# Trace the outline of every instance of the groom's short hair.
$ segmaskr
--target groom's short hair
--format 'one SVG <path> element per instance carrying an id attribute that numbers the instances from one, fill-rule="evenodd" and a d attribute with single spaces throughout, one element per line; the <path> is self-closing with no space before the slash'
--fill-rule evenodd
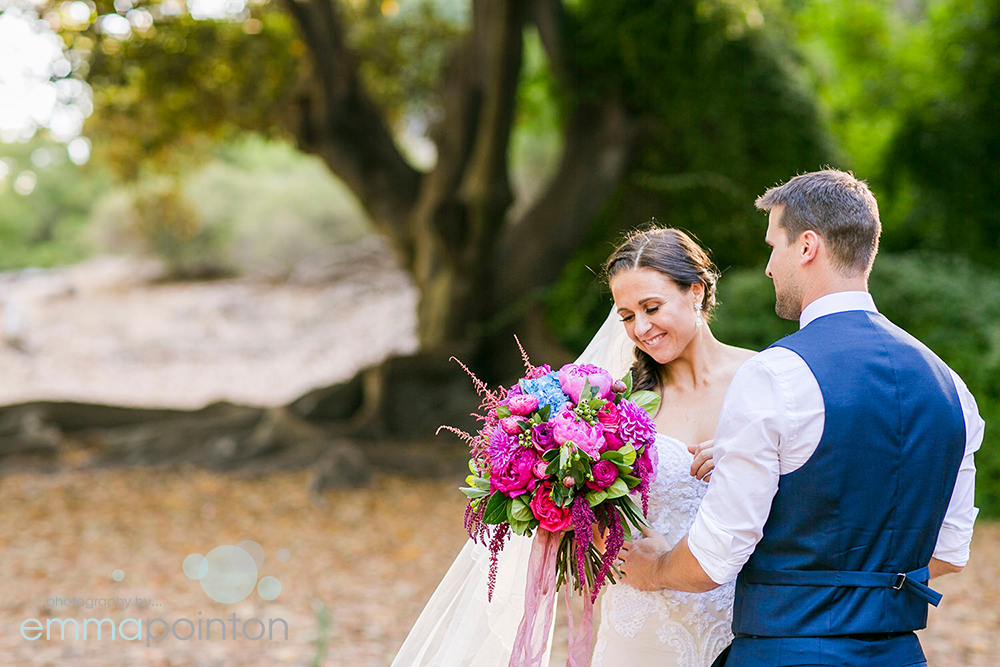
<path id="1" fill-rule="evenodd" d="M 769 211 L 778 206 L 784 206 L 779 225 L 785 229 L 789 242 L 795 241 L 804 231 L 813 230 L 828 243 L 834 265 L 846 276 L 869 274 L 877 252 L 881 228 L 877 203 L 865 181 L 857 179 L 850 173 L 831 169 L 797 175 L 784 184 L 770 188 L 754 202 L 759 210 Z"/>

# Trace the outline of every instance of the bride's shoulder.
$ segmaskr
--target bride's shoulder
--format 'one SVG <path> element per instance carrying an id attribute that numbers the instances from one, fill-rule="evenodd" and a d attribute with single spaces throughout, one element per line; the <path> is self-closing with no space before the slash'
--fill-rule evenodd
<path id="1" fill-rule="evenodd" d="M 727 345 L 726 350 L 725 367 L 726 375 L 731 379 L 745 362 L 754 357 L 759 353 L 753 350 Z"/>

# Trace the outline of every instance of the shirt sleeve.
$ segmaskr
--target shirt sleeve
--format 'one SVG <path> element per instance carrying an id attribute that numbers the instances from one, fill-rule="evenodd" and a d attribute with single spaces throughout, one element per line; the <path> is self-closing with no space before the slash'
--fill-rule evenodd
<path id="1" fill-rule="evenodd" d="M 974 523 L 979 511 L 974 505 L 975 477 L 974 453 L 979 450 L 983 440 L 985 423 L 980 415 L 974 398 L 961 378 L 952 371 L 952 376 L 958 393 L 964 416 L 966 429 L 966 447 L 954 489 L 932 557 L 963 568 L 968 563 Z"/>
<path id="2" fill-rule="evenodd" d="M 688 535 L 688 547 L 709 577 L 719 585 L 734 579 L 749 558 L 760 539 L 776 493 L 780 476 L 779 445 L 782 439 L 795 435 L 794 412 L 789 404 L 790 394 L 782 376 L 767 364 L 770 349 L 747 361 L 736 373 L 724 399 L 714 443 L 716 463 L 708 489 Z"/>

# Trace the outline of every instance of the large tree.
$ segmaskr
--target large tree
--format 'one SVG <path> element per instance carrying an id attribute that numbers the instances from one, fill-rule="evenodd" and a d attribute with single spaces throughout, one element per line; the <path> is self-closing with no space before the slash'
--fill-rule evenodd
<path id="1" fill-rule="evenodd" d="M 311 393 L 287 407 L 286 415 L 352 437 L 426 437 L 439 423 L 463 418 L 471 407 L 466 380 L 447 359 L 457 353 L 488 381 L 510 380 L 520 362 L 510 334 L 517 332 L 536 360 L 561 361 L 568 354 L 552 341 L 537 304 L 600 220 L 608 233 L 608 208 L 630 195 L 621 185 L 630 168 L 698 171 L 693 183 L 714 186 L 712 151 L 729 190 L 758 187 L 759 172 L 812 168 L 825 152 L 811 102 L 794 84 L 786 53 L 762 33 L 763 16 L 754 3 L 739 9 L 724 1 L 586 0 L 473 0 L 461 34 L 424 3 L 423 31 L 401 36 L 379 15 L 399 5 L 369 0 L 279 0 L 280 13 L 268 5 L 253 5 L 239 21 L 197 21 L 176 11 L 177 3 L 100 0 L 88 21 L 60 25 L 70 47 L 85 55 L 83 72 L 95 89 L 94 133 L 126 175 L 136 175 L 150 158 L 170 154 L 169 147 L 228 130 L 291 127 L 301 149 L 318 156 L 352 189 L 419 288 L 417 355 L 389 360 L 346 383 Z M 534 202 L 514 216 L 509 157 L 527 29 L 538 31 L 561 118 L 561 158 Z M 437 160 L 427 172 L 416 168 L 400 150 L 390 123 L 400 112 L 399 96 L 430 94 Z M 770 152 L 786 156 L 774 138 L 787 135 L 804 145 L 805 160 L 773 159 Z M 753 101 L 760 98 L 771 118 L 763 124 Z M 400 85 L 382 89 L 395 67 Z M 442 65 L 430 76 L 426 70 L 438 58 Z"/>

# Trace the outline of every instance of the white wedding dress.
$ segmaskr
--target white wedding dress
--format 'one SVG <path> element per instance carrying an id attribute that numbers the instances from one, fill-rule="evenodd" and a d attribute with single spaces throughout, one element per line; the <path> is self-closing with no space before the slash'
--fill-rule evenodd
<path id="1" fill-rule="evenodd" d="M 514 534 L 501 553 L 493 601 L 487 602 L 489 555 L 487 547 L 468 542 L 442 580 L 397 653 L 391 667 L 508 667 L 516 631 L 523 615 L 525 583 L 531 540 Z M 734 582 L 702 595 L 667 591 L 647 593 L 618 582 L 601 593 L 601 614 L 591 667 L 707 667 L 730 641 Z M 655 437 L 659 460 L 657 478 L 650 491 L 648 520 L 657 531 L 665 535 L 673 546 L 690 528 L 708 484 L 690 476 L 691 455 L 681 441 L 659 434 Z M 633 347 L 614 309 L 576 363 L 595 363 L 620 378 L 631 365 Z M 530 642 L 543 667 L 548 667 L 552 638 L 552 626 L 538 629 Z"/>
<path id="2" fill-rule="evenodd" d="M 668 591 L 644 592 L 623 583 L 608 586 L 602 594 L 599 624 L 591 667 L 708 667 L 732 640 L 731 625 L 735 582 L 730 582 L 710 592 L 699 594 Z M 690 475 L 692 456 L 681 441 L 658 433 L 656 438 L 659 460 L 656 482 L 651 486 L 647 520 L 673 546 L 688 532 L 708 485 Z"/>

